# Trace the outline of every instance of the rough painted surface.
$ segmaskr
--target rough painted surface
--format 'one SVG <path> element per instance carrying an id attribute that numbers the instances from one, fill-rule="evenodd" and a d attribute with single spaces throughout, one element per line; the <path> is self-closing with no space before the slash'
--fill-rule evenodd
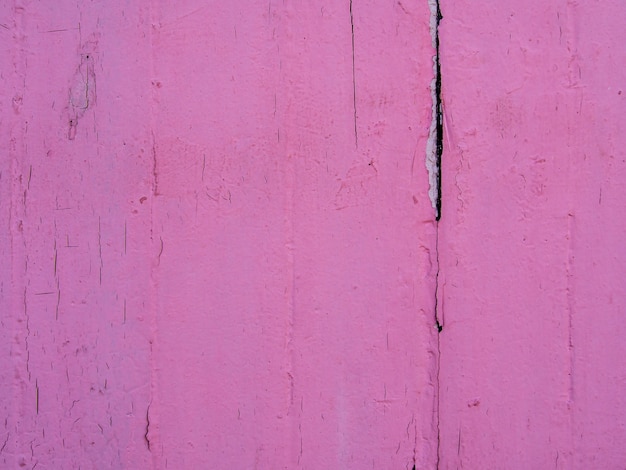
<path id="1" fill-rule="evenodd" d="M 427 6 L 361 4 L 351 12 L 348 3 L 324 2 L 313 5 L 251 2 L 245 13 L 235 5 L 206 9 L 191 1 L 172 6 L 164 1 L 155 13 L 155 144 L 157 190 L 155 227 L 164 244 L 157 276 L 158 307 L 156 352 L 157 372 L 154 448 L 159 461 L 209 468 L 232 465 L 265 468 L 411 468 L 413 464 L 432 465 L 436 450 L 433 427 L 432 270 L 430 260 L 434 232 L 423 161 L 430 114 L 431 52 Z"/>
<path id="2" fill-rule="evenodd" d="M 0 465 L 4 468 L 389 468 L 433 467 L 436 458 L 434 317 L 435 235 L 424 157 L 431 117 L 432 56 L 428 4 L 364 2 L 187 2 L 6 2 L 0 7 L 2 67 L 0 201 L 1 410 Z"/>
<path id="3" fill-rule="evenodd" d="M 623 131 L 625 9 L 620 2 L 491 2 L 441 1 L 441 62 L 445 127 L 442 219 L 435 224 L 425 160 L 431 117 L 432 51 L 429 2 L 202 2 L 69 2 L 14 1 L 0 4 L 0 455 L 1 468 L 581 468 L 621 468 L 626 460 L 624 329 L 623 183 L 626 178 Z M 434 318 L 444 326 L 438 337 Z"/>
<path id="4" fill-rule="evenodd" d="M 623 468 L 626 457 L 626 415 L 624 347 L 625 270 L 623 240 L 626 227 L 623 208 L 626 167 L 624 120 L 626 9 L 623 2 L 485 2 L 443 1 L 440 34 L 445 117 L 444 206 L 440 229 L 440 289 L 445 327 L 441 337 L 441 468 Z"/>
<path id="5" fill-rule="evenodd" d="M 141 204 L 141 197 L 151 193 L 150 131 L 145 119 L 150 110 L 147 63 L 130 57 L 150 57 L 148 11 L 141 8 L 111 9 L 105 4 L 58 2 L 3 2 L 0 12 L 2 55 L 1 117 L 2 121 L 0 278 L 2 349 L 0 372 L 1 441 L 0 466 L 10 468 L 144 468 L 150 463 L 144 440 L 150 380 L 149 320 L 152 315 L 150 288 L 150 204 Z"/>

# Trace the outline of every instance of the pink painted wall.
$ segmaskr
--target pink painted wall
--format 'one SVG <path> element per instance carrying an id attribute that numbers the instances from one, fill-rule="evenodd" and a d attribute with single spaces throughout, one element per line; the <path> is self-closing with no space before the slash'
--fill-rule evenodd
<path id="1" fill-rule="evenodd" d="M 587 6 L 572 1 L 496 3 L 443 0 L 440 33 L 444 109 L 443 214 L 438 224 L 434 219 L 425 160 L 431 118 L 432 45 L 428 2 L 323 1 L 317 2 L 123 2 L 16 1 L 0 5 L 0 392 L 0 468 L 79 468 L 618 468 L 623 465 L 626 417 L 622 336 L 624 304 L 621 201 L 624 159 L 621 133 L 625 8 L 615 0 Z M 437 333 L 435 314 L 444 327 Z"/>
<path id="2" fill-rule="evenodd" d="M 2 345 L 0 364 L 0 468 L 147 468 L 151 460 L 144 441 L 152 371 L 150 347 L 155 301 L 152 292 L 152 273 L 156 249 L 151 240 L 152 168 L 150 116 L 150 21 L 148 8 L 127 6 L 121 11 L 104 3 L 70 2 L 2 2 L 0 12 L 2 145 L 0 163 L 0 301 Z"/>
<path id="3" fill-rule="evenodd" d="M 51 468 L 391 468 L 431 467 L 436 459 L 434 294 L 434 224 L 423 157 L 430 121 L 432 62 L 428 4 L 350 3 L 214 2 L 65 2 L 20 2 L 2 7 L 3 120 L 2 195 L 2 410 L 6 419 L 0 444 L 0 466 Z"/>
<path id="4" fill-rule="evenodd" d="M 441 339 L 441 468 L 556 468 L 560 469 L 623 468 L 626 461 L 625 327 L 626 274 L 623 238 L 626 231 L 623 209 L 626 175 L 626 138 L 623 131 L 626 66 L 626 4 L 619 2 L 530 1 L 518 2 L 442 1 L 441 45 L 444 106 L 445 110 L 444 207 L 440 227 L 440 286 L 445 324 Z"/>
<path id="5" fill-rule="evenodd" d="M 157 301 L 155 324 L 155 428 L 150 434 L 157 465 L 178 461 L 175 467 L 342 468 L 408 468 L 432 464 L 436 451 L 433 411 L 434 378 L 432 329 L 433 275 L 429 255 L 434 233 L 423 158 L 429 119 L 431 64 L 428 6 L 369 3 L 353 8 L 356 119 L 354 105 L 351 16 L 348 2 L 283 3 L 250 2 L 245 10 L 235 4 L 206 9 L 197 1 L 162 3 L 153 13 L 155 154 L 154 230 L 163 247 L 155 274 Z"/>

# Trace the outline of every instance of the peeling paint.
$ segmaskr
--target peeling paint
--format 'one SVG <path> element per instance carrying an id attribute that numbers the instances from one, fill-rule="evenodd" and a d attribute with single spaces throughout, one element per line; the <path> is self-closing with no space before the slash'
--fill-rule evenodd
<path id="1" fill-rule="evenodd" d="M 432 206 L 435 210 L 435 216 L 438 221 L 441 216 L 441 166 L 443 130 L 442 127 L 443 124 L 441 94 L 441 80 L 439 42 L 438 28 L 441 18 L 441 14 L 438 0 L 429 0 L 430 18 L 430 30 L 432 45 L 435 52 L 433 59 L 433 78 L 430 85 L 431 98 L 432 102 L 431 113 L 431 120 L 426 149 L 426 166 L 429 178 L 429 189 L 428 193 Z"/>

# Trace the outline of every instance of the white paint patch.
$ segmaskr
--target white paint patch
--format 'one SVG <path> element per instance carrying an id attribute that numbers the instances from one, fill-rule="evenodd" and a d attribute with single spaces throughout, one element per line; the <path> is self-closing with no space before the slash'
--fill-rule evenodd
<path id="1" fill-rule="evenodd" d="M 432 205 L 436 212 L 436 217 L 439 216 L 437 209 L 437 201 L 439 190 L 439 168 L 437 158 L 437 109 L 436 80 L 437 68 L 436 63 L 437 59 L 436 55 L 433 55 L 433 78 L 431 82 L 431 92 L 432 104 L 431 123 L 426 148 L 426 166 L 429 176 L 429 196 Z M 433 49 L 436 50 L 437 24 L 438 7 L 437 0 L 428 0 L 430 12 L 430 30 Z"/>
<path id="2" fill-rule="evenodd" d="M 436 44 L 437 26 L 438 21 L 437 17 L 438 11 L 438 0 L 428 0 L 429 7 L 430 13 L 430 30 L 433 48 L 436 48 Z"/>
<path id="3" fill-rule="evenodd" d="M 437 211 L 437 205 L 439 178 L 439 168 L 437 154 L 437 119 L 436 86 L 436 82 L 434 78 L 431 83 L 431 93 L 433 102 L 432 109 L 432 118 L 426 148 L 426 166 L 429 176 L 429 196 L 433 208 Z M 438 212 L 435 216 L 439 216 Z"/>

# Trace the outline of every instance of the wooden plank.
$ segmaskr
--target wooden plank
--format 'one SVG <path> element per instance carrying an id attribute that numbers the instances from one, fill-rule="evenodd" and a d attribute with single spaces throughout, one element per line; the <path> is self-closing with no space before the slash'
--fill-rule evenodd
<path id="1" fill-rule="evenodd" d="M 617 130 L 623 111 L 621 89 L 623 82 L 623 3 L 617 2 L 589 5 L 565 1 L 550 3 L 536 1 L 499 4 L 442 1 L 441 56 L 446 134 L 444 157 L 444 206 L 440 229 L 441 274 L 439 287 L 445 325 L 441 337 L 441 468 L 614 468 L 623 463 L 624 403 L 620 389 L 625 370 L 618 359 L 623 349 L 623 252 L 620 240 L 624 227 L 617 208 L 623 195 L 623 134 Z"/>
<path id="2" fill-rule="evenodd" d="M 144 122 L 149 113 L 148 70 L 137 58 L 150 56 L 148 9 L 137 7 L 56 2 L 4 6 L 0 33 L 10 46 L 3 50 L 2 71 L 11 87 L 3 92 L 3 133 L 10 135 L 2 155 L 2 328 L 9 354 L 2 354 L 3 431 L 0 458 L 3 468 L 46 466 L 50 468 L 146 468 L 151 459 L 145 443 L 146 413 L 150 396 L 150 265 L 145 263 L 150 254 L 150 201 L 142 201 L 142 196 L 150 196 L 150 133 Z"/>
<path id="3" fill-rule="evenodd" d="M 349 2 L 292 3 L 203 6 L 198 1 L 162 3 L 155 19 L 156 136 L 155 141 L 157 194 L 155 231 L 163 241 L 157 272 L 158 433 L 160 460 L 188 467 L 333 468 L 406 468 L 432 466 L 436 452 L 433 417 L 435 347 L 433 341 L 434 223 L 424 162 L 431 107 L 432 48 L 428 27 L 428 6 L 366 3 L 350 8 Z"/>

